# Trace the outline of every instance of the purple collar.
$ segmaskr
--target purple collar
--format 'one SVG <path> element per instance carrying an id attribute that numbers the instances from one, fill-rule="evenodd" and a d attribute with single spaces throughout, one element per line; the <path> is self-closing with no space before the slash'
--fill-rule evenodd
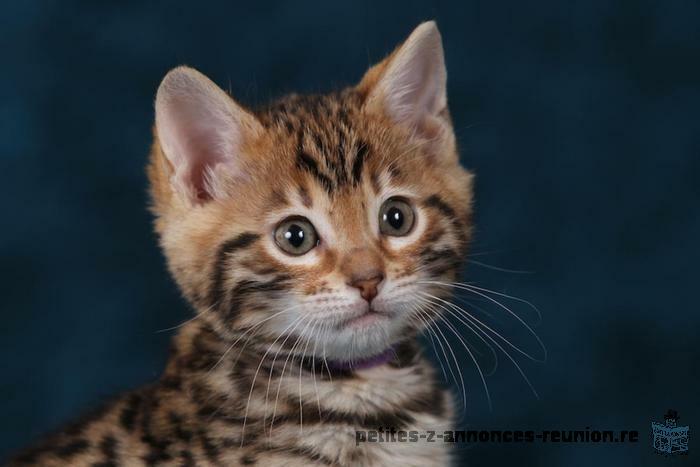
<path id="1" fill-rule="evenodd" d="M 365 359 L 342 361 L 344 360 L 327 360 L 327 365 L 330 370 L 335 371 L 360 370 L 373 368 L 389 362 L 396 356 L 395 351 L 393 347 L 390 347 L 383 352 L 377 355 Z"/>

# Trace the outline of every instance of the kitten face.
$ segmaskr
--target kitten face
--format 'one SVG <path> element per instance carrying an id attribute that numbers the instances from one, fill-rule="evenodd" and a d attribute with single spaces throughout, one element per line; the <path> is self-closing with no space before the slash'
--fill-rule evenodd
<path id="1" fill-rule="evenodd" d="M 156 103 L 158 140 L 154 148 L 150 170 L 157 228 L 171 269 L 183 292 L 212 326 L 232 338 L 247 332 L 255 345 L 344 360 L 374 356 L 424 326 L 439 310 L 439 306 L 425 307 L 428 294 L 441 298 L 447 290 L 430 282 L 453 281 L 470 236 L 471 176 L 459 165 L 446 106 L 444 64 L 439 34 L 433 22 L 421 25 L 394 54 L 370 70 L 359 85 L 336 94 L 308 97 L 290 96 L 257 113 L 246 112 L 200 74 L 190 69 L 176 69 L 164 79 Z"/>

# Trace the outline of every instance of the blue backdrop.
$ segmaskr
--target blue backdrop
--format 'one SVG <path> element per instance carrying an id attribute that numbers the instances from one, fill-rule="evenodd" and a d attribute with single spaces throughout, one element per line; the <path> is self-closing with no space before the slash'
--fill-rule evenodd
<path id="1" fill-rule="evenodd" d="M 468 406 L 461 427 L 502 429 L 599 428 L 640 430 L 639 444 L 484 444 L 459 448 L 472 465 L 658 465 L 649 442 L 650 424 L 670 408 L 680 411 L 681 423 L 700 428 L 697 284 L 700 230 L 700 2 L 599 1 L 545 2 L 451 1 L 384 3 L 362 2 L 69 2 L 19 2 L 4 6 L 0 19 L 0 193 L 3 201 L 0 234 L 2 325 L 0 329 L 0 458 L 108 396 L 154 379 L 161 371 L 172 332 L 156 332 L 182 322 L 191 314 L 166 272 L 147 213 L 144 165 L 150 141 L 155 88 L 167 70 L 181 63 L 197 67 L 244 103 L 255 104 L 289 91 L 316 92 L 357 81 L 369 64 L 382 58 L 421 21 L 436 18 L 443 34 L 449 75 L 449 98 L 465 165 L 477 173 L 476 240 L 464 280 L 534 302 L 544 315 L 535 329 L 550 351 L 546 363 L 537 363 L 511 351 L 539 394 L 536 399 L 510 360 L 501 356 L 495 373 L 487 379 L 494 409 L 489 409 L 474 366 L 453 338 L 467 384 Z M 502 309 L 483 299 L 470 301 L 491 314 L 502 333 L 537 356 L 537 343 Z M 536 317 L 521 302 L 504 300 L 530 324 Z M 487 265 L 533 272 L 515 273 L 490 269 Z"/>

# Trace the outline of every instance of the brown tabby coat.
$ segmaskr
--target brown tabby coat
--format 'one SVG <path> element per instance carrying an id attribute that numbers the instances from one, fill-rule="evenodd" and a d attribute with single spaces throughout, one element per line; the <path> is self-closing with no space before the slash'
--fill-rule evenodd
<path id="1" fill-rule="evenodd" d="M 429 282 L 454 280 L 470 236 L 471 176 L 460 167 L 444 95 L 444 68 L 439 34 L 433 22 L 421 24 L 402 47 L 367 73 L 359 85 L 329 95 L 288 96 L 255 113 L 243 109 L 196 71 L 178 67 L 164 79 L 156 104 L 157 122 L 149 169 L 156 227 L 170 270 L 188 301 L 197 311 L 197 317 L 179 328 L 165 373 L 157 382 L 119 397 L 81 422 L 67 428 L 14 460 L 13 465 L 74 466 L 157 465 L 187 466 L 244 465 L 443 465 L 450 462 L 449 445 L 441 443 L 355 443 L 355 431 L 373 429 L 450 430 L 453 411 L 450 395 L 437 384 L 432 367 L 422 355 L 415 337 L 429 323 L 440 318 L 439 309 L 424 302 L 422 292 L 446 298 L 446 290 Z M 318 246 L 302 257 L 282 254 L 272 240 L 275 225 L 289 215 L 303 215 L 311 220 L 319 234 Z M 356 290 L 345 284 L 368 270 L 379 271 L 382 282 L 375 303 L 380 317 L 364 328 L 350 328 L 339 316 L 353 312 Z M 379 235 L 376 215 L 382 201 L 393 195 L 409 201 L 416 214 L 416 226 L 405 238 Z M 386 363 L 364 369 L 333 369 L 328 360 L 362 360 L 391 347 L 395 356 Z"/>

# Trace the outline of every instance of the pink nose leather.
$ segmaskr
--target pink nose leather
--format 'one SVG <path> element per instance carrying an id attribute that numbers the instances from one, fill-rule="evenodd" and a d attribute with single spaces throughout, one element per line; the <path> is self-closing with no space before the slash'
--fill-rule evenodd
<path id="1" fill-rule="evenodd" d="M 360 294 L 365 300 L 369 302 L 376 297 L 378 292 L 377 288 L 383 279 L 383 275 L 380 273 L 376 273 L 367 278 L 359 278 L 352 281 L 349 285 L 356 288 L 360 290 Z"/>

